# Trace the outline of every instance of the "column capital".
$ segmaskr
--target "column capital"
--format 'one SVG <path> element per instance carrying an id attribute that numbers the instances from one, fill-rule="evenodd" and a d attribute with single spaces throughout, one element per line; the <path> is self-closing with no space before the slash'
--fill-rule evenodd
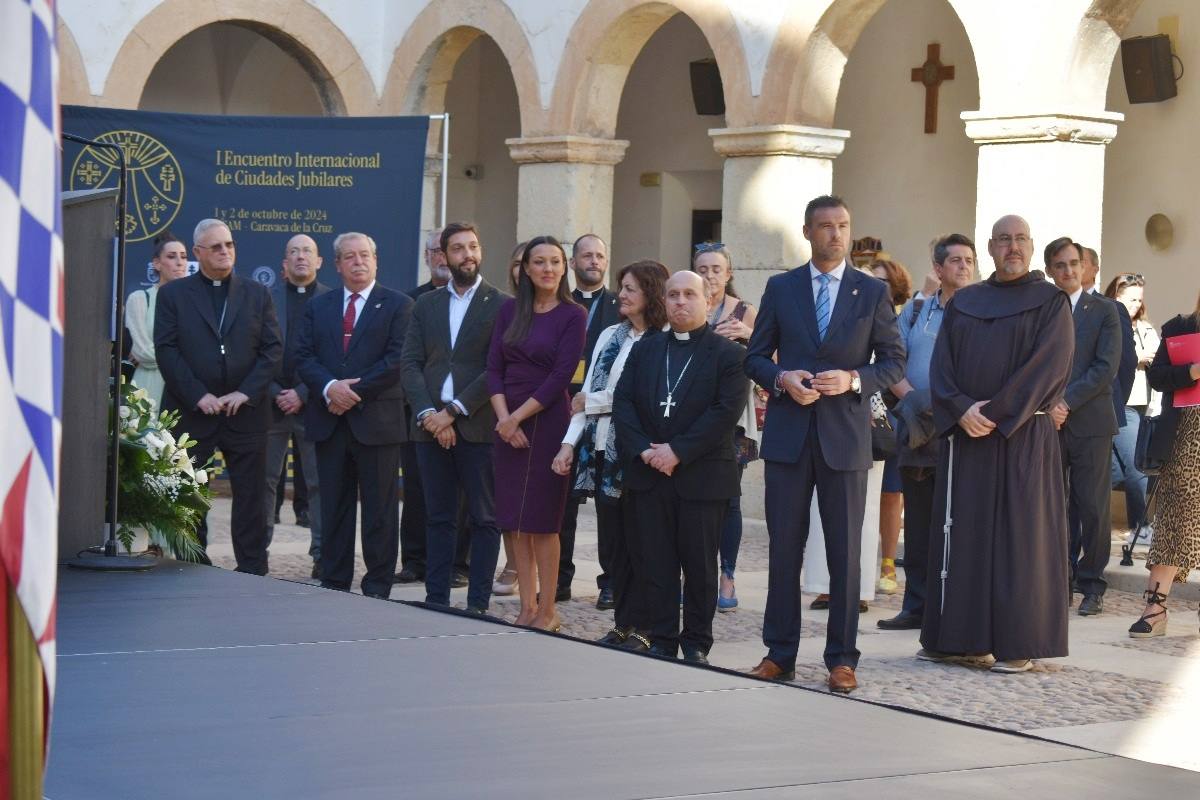
<path id="1" fill-rule="evenodd" d="M 980 145 L 1043 142 L 1067 142 L 1085 144 L 1106 145 L 1116 137 L 1118 124 L 1124 120 L 1124 115 L 1116 112 L 1018 114 L 1000 115 L 979 111 L 966 111 L 959 115 L 965 124 L 967 136 Z"/>
<path id="2" fill-rule="evenodd" d="M 850 132 L 845 130 L 794 125 L 781 124 L 740 128 L 709 129 L 708 133 L 713 140 L 715 151 L 723 157 L 771 156 L 778 155 L 828 159 L 834 159 L 843 152 L 846 140 L 850 137 Z"/>
<path id="3" fill-rule="evenodd" d="M 544 163 L 577 163 L 607 165 L 614 165 L 622 161 L 630 142 L 625 140 L 566 135 L 556 136 L 513 138 L 504 140 L 509 148 L 511 157 L 516 164 Z"/>

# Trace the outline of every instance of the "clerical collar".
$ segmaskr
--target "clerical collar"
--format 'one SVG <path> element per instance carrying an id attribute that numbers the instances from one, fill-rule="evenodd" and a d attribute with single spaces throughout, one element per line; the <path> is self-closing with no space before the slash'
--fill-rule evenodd
<path id="1" fill-rule="evenodd" d="M 289 282 L 287 285 L 289 290 L 295 292 L 299 294 L 303 294 L 307 293 L 309 285 L 296 285 Z"/>
<path id="2" fill-rule="evenodd" d="M 224 285 L 229 279 L 214 279 L 210 278 L 202 272 L 198 272 L 203 282 L 210 286 L 218 288 Z"/>
<path id="3" fill-rule="evenodd" d="M 605 289 L 601 288 L 600 289 L 589 291 L 581 289 L 579 291 L 583 299 L 591 299 L 603 293 Z"/>
<path id="4" fill-rule="evenodd" d="M 706 323 L 691 331 L 676 331 L 672 329 L 671 333 L 676 341 L 684 342 L 696 340 L 702 331 L 706 329 L 707 325 Z"/>

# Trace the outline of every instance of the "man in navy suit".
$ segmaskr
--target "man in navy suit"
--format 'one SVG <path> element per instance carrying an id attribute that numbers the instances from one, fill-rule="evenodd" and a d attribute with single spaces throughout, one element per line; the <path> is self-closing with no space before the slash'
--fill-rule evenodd
<path id="1" fill-rule="evenodd" d="M 363 233 L 343 233 L 334 240 L 335 264 L 345 288 L 313 298 L 307 305 L 297 348 L 298 370 L 310 393 L 305 420 L 307 438 L 315 442 L 322 499 L 321 586 L 348 591 L 353 577 L 357 501 L 362 500 L 362 547 L 366 571 L 361 584 L 364 595 L 386 599 L 390 592 L 397 559 L 399 534 L 398 478 L 400 446 L 406 437 L 403 390 L 400 381 L 400 357 L 413 302 L 408 296 L 378 284 L 376 242 Z"/>
<path id="2" fill-rule="evenodd" d="M 745 373 L 771 393 L 760 452 L 765 462 L 766 512 L 770 540 L 768 597 L 762 635 L 769 653 L 750 674 L 763 678 L 792 680 L 801 628 L 799 576 L 808 533 L 811 497 L 816 489 L 825 539 L 831 594 L 825 658 L 831 691 L 846 693 L 856 688 L 860 541 L 865 510 L 867 473 L 872 464 L 870 395 L 901 380 L 905 371 L 905 352 L 886 284 L 855 269 L 846 261 L 851 240 L 850 212 L 841 198 L 821 195 L 806 207 L 803 233 L 813 249 L 811 263 L 769 279 L 745 360 Z"/>

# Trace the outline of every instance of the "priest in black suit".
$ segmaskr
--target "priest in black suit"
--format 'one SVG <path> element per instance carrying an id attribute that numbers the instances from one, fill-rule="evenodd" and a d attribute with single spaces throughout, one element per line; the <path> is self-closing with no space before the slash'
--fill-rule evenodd
<path id="1" fill-rule="evenodd" d="M 720 534 L 729 499 L 740 495 L 739 475 L 732 436 L 748 395 L 748 381 L 742 369 L 745 348 L 709 330 L 703 278 L 691 271 L 680 271 L 666 283 L 666 302 L 671 335 L 648 337 L 632 348 L 614 395 L 613 412 L 624 479 L 644 563 L 647 630 L 638 633 L 651 641 L 650 652 L 673 658 L 680 647 L 687 661 L 705 664 L 713 642 L 712 625 L 717 599 L 717 557 Z M 680 632 L 679 603 L 681 570 L 684 578 L 683 626 Z"/>
<path id="2" fill-rule="evenodd" d="M 264 575 L 268 571 L 266 510 L 263 499 L 266 489 L 265 464 L 266 432 L 270 424 L 271 404 L 267 387 L 276 373 L 283 351 L 274 305 L 265 287 L 234 275 L 235 244 L 229 228 L 217 219 L 203 219 L 195 229 L 192 248 L 200 268 L 193 276 L 169 282 L 159 290 L 154 327 L 155 350 L 164 381 L 163 409 L 180 411 L 179 430 L 188 432 L 198 443 L 190 452 L 197 464 L 205 463 L 219 447 L 232 489 L 231 537 L 238 571 Z M 198 531 L 201 544 L 207 546 L 207 524 L 203 520 Z"/>
<path id="3" fill-rule="evenodd" d="M 587 313 L 585 349 L 569 386 L 569 392 L 573 396 L 582 390 L 584 379 L 591 364 L 596 343 L 601 331 L 621 321 L 617 293 L 607 289 L 605 285 L 608 263 L 607 244 L 598 234 L 586 233 L 576 239 L 572 247 L 570 266 L 574 274 L 576 287 L 572 292 L 572 297 Z M 556 601 L 570 600 L 571 585 L 575 571 L 573 553 L 580 499 L 568 497 L 560 530 L 560 564 L 557 586 Z M 597 581 L 600 596 L 596 607 L 606 610 L 614 607 L 612 593 L 608 583 L 607 566 L 609 559 L 609 547 L 607 541 L 598 541 L 598 556 L 602 569 Z M 572 471 L 571 486 L 576 477 Z"/>
<path id="4" fill-rule="evenodd" d="M 377 257 L 375 242 L 363 233 L 343 233 L 334 240 L 335 264 L 344 286 L 308 302 L 297 348 L 298 371 L 311 392 L 305 419 L 307 437 L 315 442 L 322 497 L 321 585 L 326 588 L 349 591 L 354 571 L 354 538 L 359 497 L 362 503 L 361 539 L 366 572 L 360 584 L 364 595 L 386 599 L 390 593 L 398 555 L 399 525 L 398 475 L 401 443 L 406 440 L 403 391 L 400 381 L 400 357 L 413 302 L 409 296 L 376 283 Z"/>

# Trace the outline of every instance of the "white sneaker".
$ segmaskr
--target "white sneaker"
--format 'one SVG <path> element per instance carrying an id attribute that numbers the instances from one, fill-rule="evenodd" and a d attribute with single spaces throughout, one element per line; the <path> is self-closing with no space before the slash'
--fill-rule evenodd
<path id="1" fill-rule="evenodd" d="M 1141 529 L 1140 535 L 1138 535 L 1136 546 L 1149 546 L 1153 540 L 1154 528 L 1150 525 L 1144 525 Z M 1124 542 L 1128 544 L 1133 541 L 1134 533 L 1132 530 L 1125 538 Z"/>
<path id="2" fill-rule="evenodd" d="M 989 668 L 995 672 L 1006 674 L 1013 674 L 1025 672 L 1032 670 L 1033 666 L 1032 660 L 1028 659 L 1019 659 L 1017 660 L 998 661 Z"/>

